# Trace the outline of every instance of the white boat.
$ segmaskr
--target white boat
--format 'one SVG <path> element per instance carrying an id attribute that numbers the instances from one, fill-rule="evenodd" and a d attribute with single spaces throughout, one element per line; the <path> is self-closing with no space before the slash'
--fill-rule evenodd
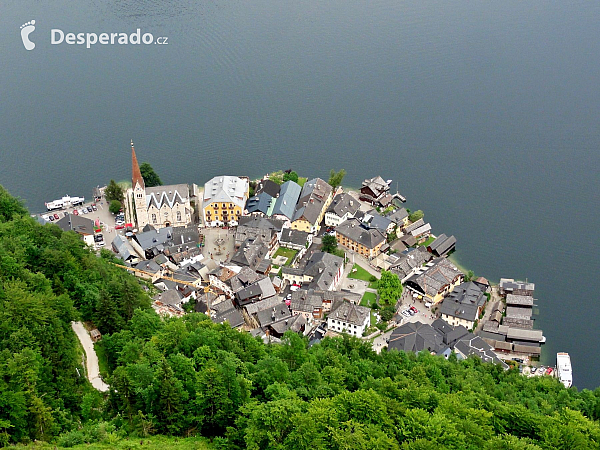
<path id="1" fill-rule="evenodd" d="M 45 203 L 46 208 L 50 211 L 52 210 L 61 209 L 66 207 L 79 205 L 84 203 L 85 200 L 84 197 L 75 197 L 65 196 L 60 199 Z"/>
<path id="2" fill-rule="evenodd" d="M 561 382 L 569 389 L 572 385 L 572 370 L 570 357 L 568 353 L 560 352 L 557 355 L 557 367 L 558 377 Z"/>

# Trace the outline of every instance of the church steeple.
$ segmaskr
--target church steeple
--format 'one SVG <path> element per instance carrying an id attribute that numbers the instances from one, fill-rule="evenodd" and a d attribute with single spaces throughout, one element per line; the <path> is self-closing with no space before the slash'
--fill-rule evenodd
<path id="1" fill-rule="evenodd" d="M 145 186 L 143 178 L 141 174 L 134 147 L 133 140 L 131 140 L 132 158 L 132 188 L 135 189 L 136 187 L 136 182 L 143 189 L 145 189 Z"/>

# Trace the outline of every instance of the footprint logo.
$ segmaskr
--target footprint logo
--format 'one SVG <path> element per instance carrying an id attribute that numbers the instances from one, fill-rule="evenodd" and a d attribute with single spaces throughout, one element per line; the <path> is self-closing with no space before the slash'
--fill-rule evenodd
<path id="1" fill-rule="evenodd" d="M 35 20 L 31 20 L 31 21 L 26 23 L 21 26 L 21 35 L 24 46 L 26 50 L 32 50 L 35 48 L 35 44 L 29 40 L 29 36 L 35 29 Z"/>

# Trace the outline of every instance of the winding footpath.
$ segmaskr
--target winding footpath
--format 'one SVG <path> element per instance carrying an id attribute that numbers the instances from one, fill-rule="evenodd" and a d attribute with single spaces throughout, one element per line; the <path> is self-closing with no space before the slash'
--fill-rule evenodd
<path id="1" fill-rule="evenodd" d="M 92 339 L 87 331 L 81 322 L 72 322 L 71 324 L 73 329 L 82 345 L 86 354 L 86 365 L 88 378 L 93 387 L 99 391 L 104 392 L 108 391 L 109 386 L 100 378 L 98 358 L 94 350 Z"/>

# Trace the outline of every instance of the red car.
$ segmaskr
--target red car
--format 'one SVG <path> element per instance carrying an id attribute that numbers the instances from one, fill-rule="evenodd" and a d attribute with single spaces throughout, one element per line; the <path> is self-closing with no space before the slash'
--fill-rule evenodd
<path id="1" fill-rule="evenodd" d="M 546 375 L 551 375 L 553 371 L 553 368 L 549 367 L 546 370 Z"/>
<path id="2" fill-rule="evenodd" d="M 115 228 L 115 230 L 118 230 L 126 228 L 123 226 L 125 225 L 116 225 Z"/>
<path id="3" fill-rule="evenodd" d="M 54 217 L 57 221 L 59 218 L 58 214 L 55 213 L 54 216 Z"/>
<path id="4" fill-rule="evenodd" d="M 418 309 L 416 307 L 412 306 L 410 308 L 414 313 L 418 313 Z"/>
<path id="5" fill-rule="evenodd" d="M 76 209 L 74 210 L 73 211 L 74 216 L 75 215 L 79 215 L 79 213 L 77 209 Z"/>

